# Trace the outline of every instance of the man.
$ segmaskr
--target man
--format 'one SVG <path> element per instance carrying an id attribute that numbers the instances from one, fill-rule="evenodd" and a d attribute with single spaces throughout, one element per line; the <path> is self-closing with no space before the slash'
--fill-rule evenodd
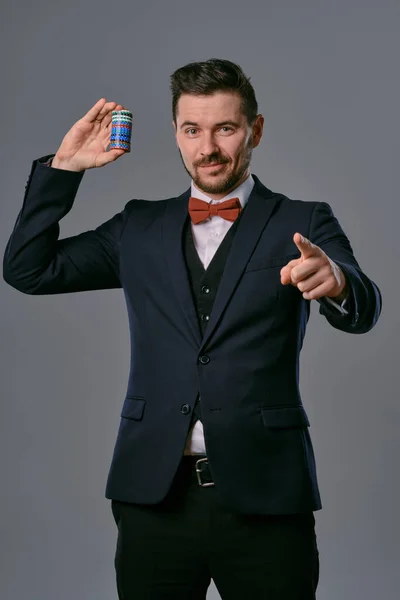
<path id="1" fill-rule="evenodd" d="M 375 325 L 381 310 L 381 295 L 376 285 L 363 273 L 354 256 L 349 242 L 327 203 L 296 201 L 267 189 L 250 170 L 252 150 L 260 144 L 264 120 L 258 109 L 253 87 L 239 66 L 229 61 L 214 59 L 181 67 L 171 77 L 174 132 L 182 161 L 193 182 L 181 196 L 160 201 L 130 200 L 122 211 L 94 230 L 59 240 L 59 220 L 70 211 L 85 169 L 101 167 L 123 155 L 123 150 L 108 150 L 112 110 L 124 107 L 101 98 L 68 132 L 56 153 L 35 161 L 27 184 L 23 206 L 4 254 L 4 278 L 12 286 L 26 294 L 51 294 L 123 287 L 130 321 L 132 352 L 130 375 L 106 491 L 119 530 L 115 562 L 119 599 L 204 599 L 212 577 L 223 599 L 313 600 L 318 581 L 318 556 L 313 512 L 321 508 L 308 418 L 301 402 L 298 384 L 299 357 L 312 300 L 318 300 L 321 313 L 333 327 L 349 333 L 365 333 Z"/>

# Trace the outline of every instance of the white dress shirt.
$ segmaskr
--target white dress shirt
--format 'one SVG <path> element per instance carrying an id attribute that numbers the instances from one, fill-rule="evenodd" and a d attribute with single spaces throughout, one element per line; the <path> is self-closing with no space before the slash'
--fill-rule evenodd
<path id="1" fill-rule="evenodd" d="M 208 267 L 215 253 L 227 232 L 233 223 L 217 215 L 210 217 L 204 221 L 195 225 L 191 222 L 191 226 L 194 243 L 200 259 L 205 269 Z M 239 199 L 242 208 L 244 208 L 255 184 L 253 177 L 249 174 L 248 178 L 235 189 L 220 200 L 213 200 L 201 191 L 197 189 L 192 180 L 191 185 L 191 195 L 209 203 L 218 204 L 234 197 Z M 198 420 L 189 432 L 184 452 L 185 455 L 190 454 L 206 454 L 203 426 L 201 422 Z M 330 298 L 325 298 L 342 313 L 348 313 L 344 307 L 345 301 L 340 305 Z"/>

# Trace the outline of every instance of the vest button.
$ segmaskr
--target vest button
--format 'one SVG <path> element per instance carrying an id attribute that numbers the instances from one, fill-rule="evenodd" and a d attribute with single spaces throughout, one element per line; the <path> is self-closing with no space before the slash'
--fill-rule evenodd
<path id="1" fill-rule="evenodd" d="M 210 360 L 209 356 L 205 355 L 203 355 L 199 357 L 199 359 L 200 363 L 204 365 L 209 363 L 210 361 Z"/>
<path id="2" fill-rule="evenodd" d="M 210 292 L 210 288 L 206 286 L 203 285 L 201 288 L 201 292 L 207 294 Z"/>
<path id="3" fill-rule="evenodd" d="M 203 314 L 202 316 L 201 314 L 201 319 L 204 321 L 209 321 L 210 317 L 211 316 L 207 315 Z"/>
<path id="4" fill-rule="evenodd" d="M 185 414 L 189 414 L 191 409 L 189 405 L 187 404 L 183 404 L 181 407 L 181 413 L 187 415 Z"/>

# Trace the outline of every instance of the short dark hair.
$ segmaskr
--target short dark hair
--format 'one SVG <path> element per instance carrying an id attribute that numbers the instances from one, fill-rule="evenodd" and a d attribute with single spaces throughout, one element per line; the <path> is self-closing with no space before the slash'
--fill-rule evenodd
<path id="1" fill-rule="evenodd" d="M 241 97 L 242 103 L 242 110 L 247 118 L 249 126 L 253 124 L 258 112 L 258 106 L 255 95 L 254 89 L 250 82 L 250 78 L 246 76 L 240 66 L 228 60 L 213 58 L 203 62 L 192 62 L 176 70 L 170 77 L 170 84 L 172 95 L 172 113 L 174 122 L 176 123 L 177 106 L 179 99 L 182 94 L 202 95 L 211 95 L 217 92 L 224 91 L 228 91 L 236 93 Z"/>

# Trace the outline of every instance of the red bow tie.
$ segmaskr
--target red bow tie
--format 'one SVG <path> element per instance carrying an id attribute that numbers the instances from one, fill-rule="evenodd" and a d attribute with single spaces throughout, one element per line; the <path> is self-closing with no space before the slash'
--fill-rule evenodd
<path id="1" fill-rule="evenodd" d="M 211 216 L 219 216 L 229 221 L 235 221 L 238 217 L 242 210 L 239 198 L 233 198 L 217 204 L 212 204 L 194 197 L 189 197 L 189 212 L 191 219 L 194 224 L 197 224 L 204 221 Z"/>

